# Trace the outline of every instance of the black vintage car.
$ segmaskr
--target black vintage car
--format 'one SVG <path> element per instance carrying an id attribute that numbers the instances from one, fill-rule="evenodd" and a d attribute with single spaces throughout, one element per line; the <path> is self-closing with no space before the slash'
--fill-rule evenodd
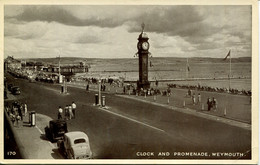
<path id="1" fill-rule="evenodd" d="M 68 132 L 67 128 L 67 124 L 65 120 L 53 120 L 49 121 L 49 126 L 46 126 L 45 129 L 45 134 L 46 138 L 48 138 L 51 142 L 55 142 L 63 137 L 64 134 Z"/>

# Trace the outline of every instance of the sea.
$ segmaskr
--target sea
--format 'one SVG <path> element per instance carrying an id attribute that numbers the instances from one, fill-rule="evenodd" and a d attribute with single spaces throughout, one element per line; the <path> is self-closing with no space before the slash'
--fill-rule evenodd
<path id="1" fill-rule="evenodd" d="M 252 65 L 251 58 L 240 58 L 232 59 L 232 62 L 218 58 L 189 58 L 188 60 L 185 58 L 166 58 L 150 58 L 148 62 L 148 77 L 149 81 L 153 81 L 158 80 L 159 82 L 167 80 L 167 82 L 159 83 L 162 85 L 171 84 L 194 85 L 200 84 L 204 86 L 224 88 L 229 88 L 229 86 L 234 89 L 243 90 L 251 90 L 252 86 Z M 131 59 L 90 59 L 86 62 L 90 67 L 88 73 L 84 73 L 76 74 L 76 77 L 85 77 L 89 78 L 93 77 L 98 78 L 119 77 L 127 81 L 137 81 L 139 78 L 139 73 L 138 58 Z"/>

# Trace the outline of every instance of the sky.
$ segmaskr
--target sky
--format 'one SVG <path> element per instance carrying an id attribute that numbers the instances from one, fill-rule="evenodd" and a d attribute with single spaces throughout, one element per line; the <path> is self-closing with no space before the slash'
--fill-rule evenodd
<path id="1" fill-rule="evenodd" d="M 145 24 L 144 32 L 149 36 L 150 50 L 153 57 L 201 57 L 224 58 L 230 49 L 232 57 L 252 57 L 252 11 L 251 6 L 242 5 L 232 6 L 228 5 L 224 6 L 215 6 L 147 5 L 42 5 L 4 5 L 4 57 L 11 56 L 15 58 L 41 58 L 66 57 L 101 58 L 133 58 L 137 50 L 137 39 L 141 31 L 141 23 Z"/>

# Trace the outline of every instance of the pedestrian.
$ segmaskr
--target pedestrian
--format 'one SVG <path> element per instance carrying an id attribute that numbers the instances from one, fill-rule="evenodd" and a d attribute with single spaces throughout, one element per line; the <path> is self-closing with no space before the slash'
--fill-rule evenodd
<path id="1" fill-rule="evenodd" d="M 73 117 L 75 120 L 76 107 L 76 105 L 74 101 L 73 100 L 71 107 L 72 106 Z"/>
<path id="2" fill-rule="evenodd" d="M 17 106 L 13 106 L 12 111 L 12 112 L 15 116 L 18 112 L 18 110 Z"/>
<path id="3" fill-rule="evenodd" d="M 24 103 L 24 116 L 28 115 L 27 114 L 27 105 L 28 104 Z"/>
<path id="4" fill-rule="evenodd" d="M 218 105 L 217 100 L 215 97 L 214 101 L 215 99 L 215 110 L 217 110 L 217 103 Z"/>
<path id="5" fill-rule="evenodd" d="M 198 103 L 200 106 L 201 102 L 201 96 L 199 92 L 198 94 Z"/>
<path id="6" fill-rule="evenodd" d="M 16 121 L 15 116 L 13 113 L 10 113 L 10 118 L 12 122 L 13 125 L 15 125 L 15 119 Z"/>
<path id="7" fill-rule="evenodd" d="M 72 106 L 70 105 L 68 106 L 69 112 L 69 119 L 75 118 L 74 117 L 72 110 Z"/>
<path id="8" fill-rule="evenodd" d="M 20 126 L 19 121 L 20 119 L 21 121 L 21 116 L 20 118 L 19 114 L 16 114 L 16 120 L 15 124 L 16 122 L 15 126 L 19 127 Z"/>
<path id="9" fill-rule="evenodd" d="M 22 121 L 23 121 L 23 108 L 22 103 L 18 108 L 18 113 Z"/>
<path id="10" fill-rule="evenodd" d="M 208 107 L 208 111 L 210 111 L 211 110 L 212 102 L 210 98 L 208 98 L 207 101 Z"/>
<path id="11" fill-rule="evenodd" d="M 103 87 L 103 91 L 107 90 L 106 89 L 106 85 L 104 83 Z"/>
<path id="12" fill-rule="evenodd" d="M 6 107 L 6 111 L 9 117 L 10 113 L 10 108 L 8 104 Z"/>
<path id="13" fill-rule="evenodd" d="M 212 101 L 212 105 L 215 112 L 217 109 L 217 101 L 213 96 Z"/>
<path id="14" fill-rule="evenodd" d="M 171 89 L 169 87 L 167 90 L 167 96 L 170 96 L 171 94 Z"/>
<path id="15" fill-rule="evenodd" d="M 89 84 L 87 84 L 86 89 L 86 91 L 89 91 Z"/>
<path id="16" fill-rule="evenodd" d="M 123 90 L 124 95 L 126 93 L 126 89 L 124 85 Z"/>
<path id="17" fill-rule="evenodd" d="M 188 96 L 191 97 L 191 90 L 189 88 L 188 92 Z"/>
<path id="18" fill-rule="evenodd" d="M 62 110 L 61 106 L 59 106 L 58 113 L 58 119 L 62 119 L 62 114 L 63 110 Z"/>
<path id="19" fill-rule="evenodd" d="M 67 104 L 64 109 L 65 117 L 66 120 L 70 119 L 69 118 L 69 106 Z"/>
<path id="20" fill-rule="evenodd" d="M 195 105 L 196 101 L 195 93 L 194 92 L 192 97 L 193 105 Z"/>
<path id="21" fill-rule="evenodd" d="M 18 126 L 18 122 L 20 118 L 19 116 L 18 109 L 18 107 L 16 111 L 15 109 L 14 117 L 15 115 L 15 119 L 14 126 Z"/>

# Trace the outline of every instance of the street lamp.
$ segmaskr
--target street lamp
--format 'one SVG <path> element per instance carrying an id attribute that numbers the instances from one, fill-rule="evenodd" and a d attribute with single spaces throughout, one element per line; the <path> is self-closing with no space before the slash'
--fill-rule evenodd
<path id="1" fill-rule="evenodd" d="M 98 82 L 98 86 L 99 98 L 99 105 L 101 105 L 101 79 L 100 78 Z"/>

